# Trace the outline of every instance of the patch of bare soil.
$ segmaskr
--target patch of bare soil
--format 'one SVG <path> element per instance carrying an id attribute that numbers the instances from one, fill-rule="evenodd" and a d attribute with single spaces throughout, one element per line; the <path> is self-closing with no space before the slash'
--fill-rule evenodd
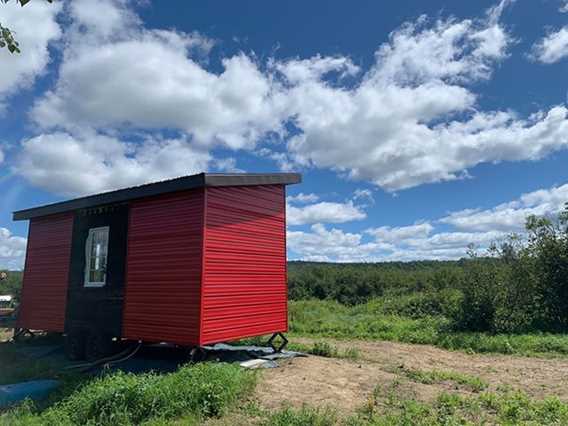
<path id="1" fill-rule="evenodd" d="M 263 371 L 263 376 L 257 388 L 257 396 L 261 405 L 270 409 L 278 408 L 283 405 L 300 406 L 304 404 L 321 407 L 330 406 L 341 412 L 350 412 L 362 406 L 372 393 L 375 387 L 379 384 L 389 385 L 399 379 L 399 375 L 382 370 L 375 363 L 350 361 L 344 359 L 326 358 L 315 356 L 310 356 L 306 358 L 297 358 L 281 363 L 280 367 Z M 433 386 L 418 384 L 414 384 L 413 389 L 407 389 L 413 392 L 418 399 L 430 400 L 436 397 L 437 393 Z"/>
<path id="2" fill-rule="evenodd" d="M 376 341 L 336 341 L 324 339 L 340 349 L 357 348 L 361 358 L 356 361 L 311 356 L 307 358 L 297 358 L 283 364 L 278 368 L 264 371 L 257 389 L 259 403 L 267 408 L 276 408 L 284 404 L 299 406 L 305 403 L 316 406 L 330 406 L 342 411 L 352 411 L 366 403 L 377 385 L 386 388 L 396 382 L 400 382 L 405 395 L 426 401 L 434 399 L 443 391 L 469 393 L 452 383 L 421 384 L 407 380 L 402 373 L 401 368 L 423 370 L 443 370 L 459 372 L 477 376 L 489 383 L 489 390 L 507 387 L 521 390 L 536 398 L 554 395 L 568 402 L 568 359 L 548 359 L 498 355 L 472 355 L 461 352 L 448 351 L 425 345 L 414 345 Z M 297 342 L 312 343 L 313 339 L 293 339 Z"/>

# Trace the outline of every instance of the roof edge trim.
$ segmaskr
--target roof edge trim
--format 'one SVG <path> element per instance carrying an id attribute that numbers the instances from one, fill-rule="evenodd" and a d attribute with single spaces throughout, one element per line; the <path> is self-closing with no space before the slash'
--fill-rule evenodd
<path id="1" fill-rule="evenodd" d="M 168 180 L 127 188 L 97 194 L 13 212 L 13 220 L 17 221 L 75 210 L 112 204 L 169 193 L 204 187 L 235 186 L 270 185 L 278 184 L 285 185 L 300 183 L 303 178 L 300 173 L 201 173 L 195 175 L 185 176 Z"/>

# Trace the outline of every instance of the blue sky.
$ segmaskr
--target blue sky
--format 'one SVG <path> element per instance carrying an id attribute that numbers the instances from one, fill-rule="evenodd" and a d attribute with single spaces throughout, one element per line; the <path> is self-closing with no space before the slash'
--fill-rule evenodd
<path id="1" fill-rule="evenodd" d="M 3 70 L 0 86 L 0 267 L 22 268 L 28 223 L 11 221 L 11 211 L 77 196 L 203 171 L 300 171 L 305 182 L 289 188 L 288 252 L 291 259 L 362 261 L 460 258 L 470 242 L 481 250 L 511 232 L 520 232 L 527 214 L 555 215 L 568 199 L 568 3 L 564 0 L 440 1 L 186 2 L 141 2 L 113 0 L 44 3 L 36 0 L 22 9 L 13 2 L 0 8 L 0 21 L 14 29 L 23 51 L 19 56 L 0 51 Z"/>

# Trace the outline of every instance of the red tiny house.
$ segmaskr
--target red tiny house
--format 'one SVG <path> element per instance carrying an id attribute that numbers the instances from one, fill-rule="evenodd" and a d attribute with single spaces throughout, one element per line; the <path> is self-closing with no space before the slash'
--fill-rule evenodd
<path id="1" fill-rule="evenodd" d="M 31 292 L 38 284 L 33 280 L 35 263 L 49 262 L 47 252 L 36 256 L 33 237 L 38 223 L 49 223 L 49 217 L 67 217 L 67 229 L 57 241 L 58 265 L 71 264 L 68 278 L 60 267 L 57 283 L 48 282 L 46 286 L 64 290 L 69 282 L 68 308 L 58 303 L 57 322 L 49 324 L 50 330 L 91 336 L 118 337 L 124 339 L 149 342 L 168 342 L 186 346 L 199 346 L 249 337 L 287 331 L 286 235 L 285 186 L 301 181 L 298 174 L 281 173 L 277 174 L 200 174 L 96 195 L 14 213 L 15 220 L 31 219 L 21 312 L 18 327 L 45 330 L 49 321 L 28 322 L 30 309 L 35 310 L 38 304 Z M 81 282 L 83 268 L 86 278 Z"/>

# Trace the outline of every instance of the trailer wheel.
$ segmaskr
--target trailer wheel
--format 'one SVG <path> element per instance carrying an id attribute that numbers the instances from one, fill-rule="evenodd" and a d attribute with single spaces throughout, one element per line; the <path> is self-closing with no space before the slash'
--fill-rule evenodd
<path id="1" fill-rule="evenodd" d="M 85 333 L 81 330 L 75 329 L 66 334 L 64 341 L 64 350 L 67 358 L 73 361 L 83 360 L 85 357 Z"/>
<path id="2" fill-rule="evenodd" d="M 87 336 L 86 340 L 85 351 L 85 356 L 88 361 L 94 361 L 103 358 L 107 357 L 113 353 L 113 343 L 111 337 L 105 333 L 103 333 L 96 331 L 91 331 Z"/>

